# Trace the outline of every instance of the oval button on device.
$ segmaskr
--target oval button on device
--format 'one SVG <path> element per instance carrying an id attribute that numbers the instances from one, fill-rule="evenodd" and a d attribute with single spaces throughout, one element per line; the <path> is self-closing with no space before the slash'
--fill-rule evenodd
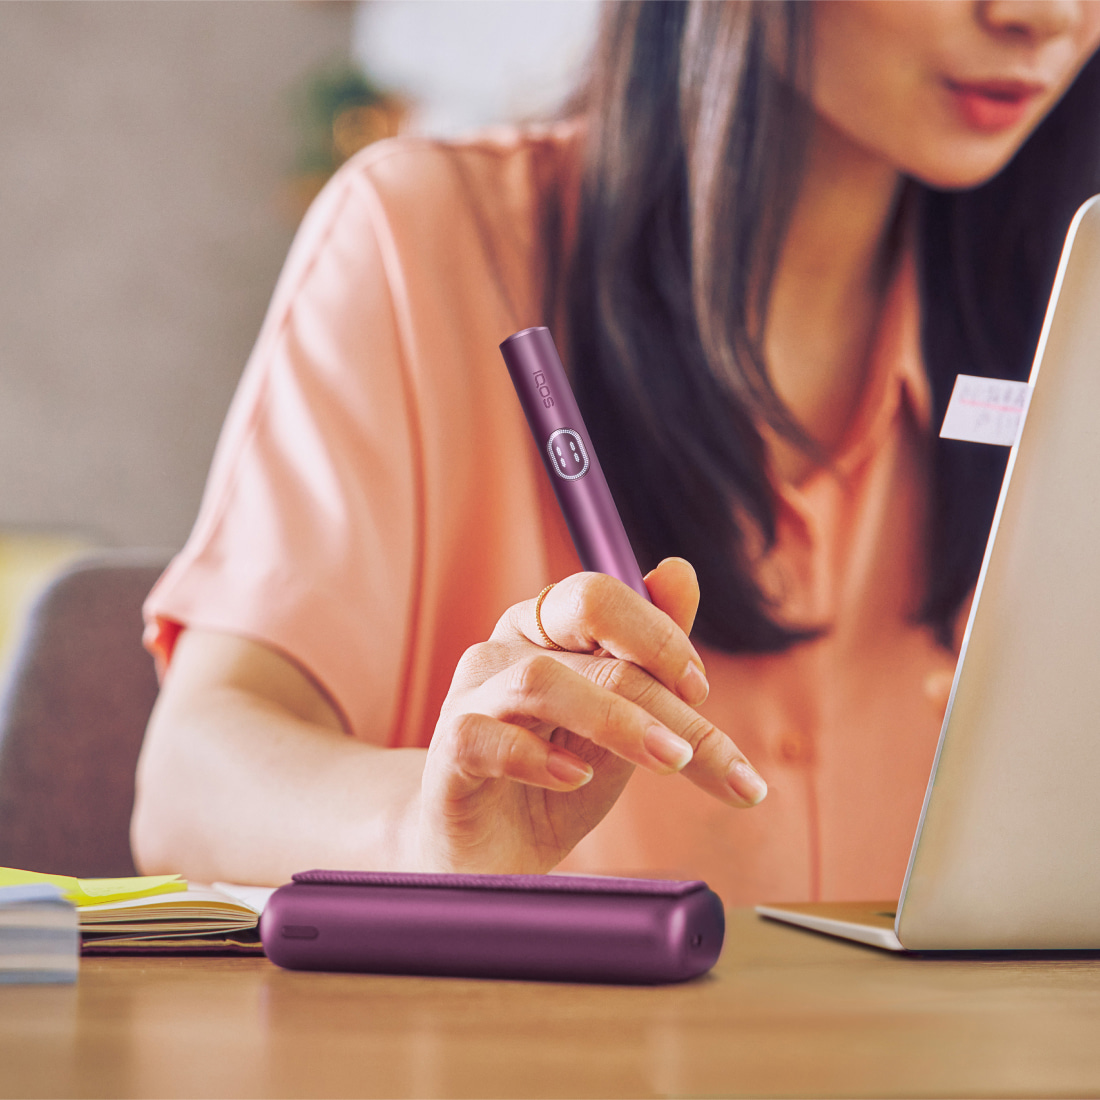
<path id="1" fill-rule="evenodd" d="M 582 440 L 576 431 L 566 428 L 558 428 L 550 436 L 547 443 L 547 451 L 556 474 L 566 480 L 575 480 L 583 476 L 589 469 L 589 459 Z"/>

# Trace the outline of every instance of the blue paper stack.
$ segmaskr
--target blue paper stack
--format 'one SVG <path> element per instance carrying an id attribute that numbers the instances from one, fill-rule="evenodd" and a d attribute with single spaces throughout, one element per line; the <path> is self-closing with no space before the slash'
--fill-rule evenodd
<path id="1" fill-rule="evenodd" d="M 76 980 L 80 951 L 77 911 L 56 885 L 40 883 L 0 888 L 0 983 L 29 983 L 72 982 Z"/>

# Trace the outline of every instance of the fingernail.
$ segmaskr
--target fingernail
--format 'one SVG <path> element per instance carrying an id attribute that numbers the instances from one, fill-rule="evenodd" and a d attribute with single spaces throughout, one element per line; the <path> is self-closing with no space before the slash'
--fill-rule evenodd
<path id="1" fill-rule="evenodd" d="M 699 705 L 706 700 L 709 693 L 709 685 L 704 674 L 697 664 L 689 662 L 686 670 L 676 685 L 678 693 L 683 700 L 693 706 Z"/>
<path id="2" fill-rule="evenodd" d="M 590 766 L 580 764 L 571 757 L 553 748 L 549 753 L 546 763 L 546 770 L 556 779 L 573 787 L 579 787 L 589 782 L 593 776 L 593 771 Z"/>
<path id="3" fill-rule="evenodd" d="M 732 766 L 727 778 L 727 783 L 736 794 L 750 805 L 756 805 L 765 798 L 768 792 L 767 785 L 760 775 L 746 762 L 740 761 Z"/>
<path id="4" fill-rule="evenodd" d="M 693 751 L 691 744 L 661 725 L 650 725 L 645 732 L 643 742 L 648 752 L 663 765 L 679 771 L 692 759 Z"/>

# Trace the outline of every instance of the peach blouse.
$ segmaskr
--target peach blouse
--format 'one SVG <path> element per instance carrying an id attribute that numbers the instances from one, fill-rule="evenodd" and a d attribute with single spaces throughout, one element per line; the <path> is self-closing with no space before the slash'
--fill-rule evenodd
<path id="1" fill-rule="evenodd" d="M 353 736 L 386 746 L 426 746 L 457 661 L 466 647 L 488 637 L 501 612 L 580 567 L 496 345 L 513 331 L 540 322 L 535 207 L 539 166 L 570 151 L 569 130 L 486 133 L 448 153 L 431 142 L 405 138 L 374 145 L 350 161 L 327 186 L 302 224 L 225 425 L 194 532 L 147 600 L 147 643 L 165 668 L 180 628 L 192 625 L 256 639 L 292 658 L 328 691 Z M 951 670 L 955 658 L 912 620 L 921 593 L 930 398 L 918 347 L 917 295 L 910 265 L 902 264 L 879 324 L 864 401 L 832 468 L 778 489 L 779 541 L 759 564 L 761 579 L 792 621 L 828 624 L 824 636 L 775 656 L 730 656 L 701 647 L 712 691 L 701 711 L 734 739 L 769 782 L 770 797 L 755 810 L 729 810 L 678 776 L 658 778 L 638 769 L 614 809 L 561 868 L 706 878 L 729 905 L 769 900 L 892 898 L 899 892 L 943 713 L 923 690 L 930 675 Z"/>

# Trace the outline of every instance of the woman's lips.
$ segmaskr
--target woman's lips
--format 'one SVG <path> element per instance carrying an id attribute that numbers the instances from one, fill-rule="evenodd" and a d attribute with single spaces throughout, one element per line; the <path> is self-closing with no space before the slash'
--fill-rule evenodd
<path id="1" fill-rule="evenodd" d="M 1017 80 L 961 81 L 946 80 L 946 86 L 957 109 L 968 126 L 981 132 L 994 133 L 1013 128 L 1025 119 L 1037 98 L 1044 92 L 1045 86 L 1037 83 Z"/>

